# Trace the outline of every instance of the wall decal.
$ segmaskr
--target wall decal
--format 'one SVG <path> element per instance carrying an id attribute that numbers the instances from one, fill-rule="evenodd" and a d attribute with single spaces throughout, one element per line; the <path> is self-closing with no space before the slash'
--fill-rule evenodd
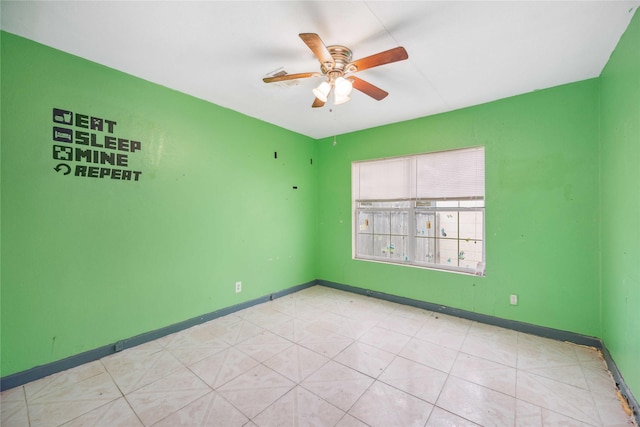
<path id="1" fill-rule="evenodd" d="M 131 170 L 129 164 L 130 156 L 134 155 L 142 149 L 142 142 L 121 137 L 115 134 L 116 121 L 82 114 L 68 110 L 53 108 L 53 119 L 52 138 L 54 142 L 52 154 L 53 159 L 60 162 L 52 169 L 59 174 L 80 177 L 96 178 L 131 181 L 139 181 L 143 171 Z"/>
<path id="2" fill-rule="evenodd" d="M 71 171 L 71 170 L 70 166 L 64 163 L 60 163 L 53 169 L 57 171 L 55 172 L 59 172 L 64 169 L 65 169 L 65 172 L 63 172 L 63 175 L 68 175 Z"/>

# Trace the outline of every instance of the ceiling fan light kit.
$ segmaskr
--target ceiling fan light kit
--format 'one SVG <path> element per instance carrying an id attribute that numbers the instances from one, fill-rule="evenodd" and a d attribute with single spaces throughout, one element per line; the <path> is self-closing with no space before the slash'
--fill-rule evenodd
<path id="1" fill-rule="evenodd" d="M 349 80 L 343 77 L 338 77 L 334 83 L 334 88 L 336 96 L 340 95 L 341 96 L 348 96 L 351 92 L 353 87 L 353 83 Z"/>
<path id="2" fill-rule="evenodd" d="M 321 83 L 318 87 L 313 89 L 313 93 L 316 97 L 318 99 L 322 101 L 323 102 L 327 102 L 328 97 L 331 90 L 331 84 L 325 81 Z"/>
<path id="3" fill-rule="evenodd" d="M 313 89 L 315 99 L 312 105 L 313 108 L 323 107 L 333 89 L 334 95 L 334 105 L 339 105 L 347 102 L 351 99 L 349 96 L 353 88 L 379 101 L 385 98 L 389 93 L 367 82 L 352 75 L 356 72 L 382 65 L 407 59 L 408 55 L 404 47 L 398 47 L 357 60 L 352 62 L 352 51 L 345 46 L 337 45 L 325 46 L 319 36 L 314 33 L 300 33 L 300 37 L 319 60 L 321 73 L 313 72 L 279 75 L 263 78 L 264 83 L 271 83 L 289 80 L 313 77 L 323 77 L 327 78 L 319 86 Z"/>
<path id="4" fill-rule="evenodd" d="M 334 105 L 338 105 L 343 104 L 347 102 L 351 99 L 348 95 L 341 95 L 336 92 L 335 94 L 334 92 Z"/>
<path id="5" fill-rule="evenodd" d="M 341 76 L 334 80 L 327 82 L 328 81 L 323 82 L 316 88 L 312 91 L 316 98 L 326 104 L 329 95 L 333 87 L 334 95 L 334 105 L 339 105 L 347 102 L 351 99 L 349 96 L 353 88 L 353 83 L 348 79 Z"/>
<path id="6" fill-rule="evenodd" d="M 349 96 L 340 96 L 337 94 L 335 94 L 334 101 L 334 105 L 338 105 L 343 104 L 347 102 L 351 99 Z"/>

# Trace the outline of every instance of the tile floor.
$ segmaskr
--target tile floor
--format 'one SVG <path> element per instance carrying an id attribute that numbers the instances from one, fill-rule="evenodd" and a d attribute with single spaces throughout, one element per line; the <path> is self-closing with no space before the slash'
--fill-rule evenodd
<path id="1" fill-rule="evenodd" d="M 1 426 L 199 426 L 628 426 L 636 426 L 617 400 L 615 386 L 598 351 L 319 286 L 313 287 L 224 317 L 1 393 Z"/>

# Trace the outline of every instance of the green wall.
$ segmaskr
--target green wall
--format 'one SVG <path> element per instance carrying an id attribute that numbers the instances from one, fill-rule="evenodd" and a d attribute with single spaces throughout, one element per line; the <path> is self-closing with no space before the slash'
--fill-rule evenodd
<path id="1" fill-rule="evenodd" d="M 597 78 L 452 112 L 339 136 L 334 147 L 330 138 L 319 142 L 319 189 L 318 278 L 490 315 L 595 336 L 600 336 L 599 302 L 598 229 L 598 124 L 599 84 Z M 479 277 L 356 260 L 351 259 L 351 212 L 350 177 L 352 161 L 456 148 L 484 144 L 486 161 L 486 230 L 487 276 Z M 519 295 L 519 306 L 510 306 L 509 294 Z"/>
<path id="2" fill-rule="evenodd" d="M 603 339 L 625 379 L 626 384 L 633 390 L 636 397 L 640 397 L 640 295 L 640 13 L 636 12 L 634 17 L 601 75 L 601 206 L 602 307 L 603 319 Z"/>
<path id="3" fill-rule="evenodd" d="M 172 324 L 315 279 L 315 237 L 317 181 L 314 140 L 4 32 L 2 36 L 2 113 L 2 236 L 1 377 Z M 73 176 L 54 171 L 57 161 L 52 159 L 52 108 L 59 108 L 116 121 L 115 134 L 142 142 L 142 150 L 129 154 L 129 169 L 143 171 L 138 182 Z M 234 282 L 243 282 L 243 292 L 235 294 Z"/>

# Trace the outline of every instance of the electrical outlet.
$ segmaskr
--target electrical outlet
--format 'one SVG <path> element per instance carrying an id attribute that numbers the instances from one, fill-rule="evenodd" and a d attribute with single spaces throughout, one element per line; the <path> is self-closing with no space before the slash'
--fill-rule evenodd
<path id="1" fill-rule="evenodd" d="M 510 297 L 510 304 L 513 305 L 518 305 L 518 296 L 514 294 L 511 294 Z"/>
<path id="2" fill-rule="evenodd" d="M 242 283 L 243 282 L 239 281 L 235 283 L 235 291 L 236 293 L 240 293 L 242 289 Z"/>

